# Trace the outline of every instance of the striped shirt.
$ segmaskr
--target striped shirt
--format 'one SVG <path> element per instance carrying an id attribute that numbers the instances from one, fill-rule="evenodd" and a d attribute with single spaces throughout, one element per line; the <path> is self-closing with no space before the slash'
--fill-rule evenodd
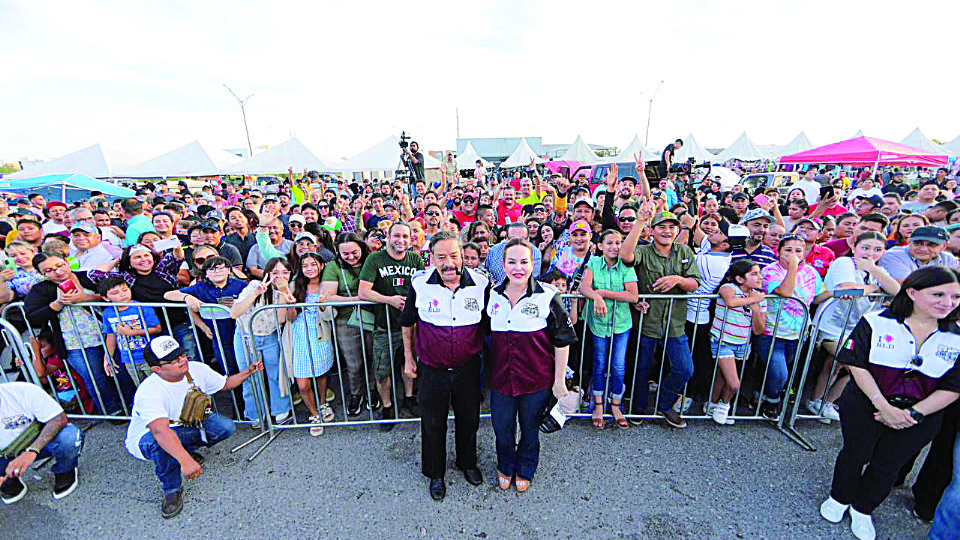
<path id="1" fill-rule="evenodd" d="M 716 309 L 711 329 L 711 337 L 725 343 L 732 345 L 742 345 L 749 342 L 752 332 L 752 309 L 758 309 L 762 312 L 766 312 L 766 300 L 762 300 L 757 304 L 728 308 L 723 298 L 717 297 Z M 731 283 L 727 283 L 720 287 L 720 291 L 726 288 L 732 289 L 736 297 L 744 299 L 748 295 L 738 286 Z"/>

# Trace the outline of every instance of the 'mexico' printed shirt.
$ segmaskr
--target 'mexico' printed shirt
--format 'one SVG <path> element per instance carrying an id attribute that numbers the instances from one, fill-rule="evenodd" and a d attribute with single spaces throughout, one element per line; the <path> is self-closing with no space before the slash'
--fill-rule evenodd
<path id="1" fill-rule="evenodd" d="M 501 394 L 515 396 L 535 393 L 552 387 L 555 373 L 555 348 L 572 345 L 577 342 L 577 336 L 557 289 L 548 284 L 543 284 L 531 278 L 526 292 L 513 307 L 505 294 L 507 280 L 491 289 L 485 310 L 489 321 L 492 338 L 492 388 Z"/>
<path id="2" fill-rule="evenodd" d="M 464 365 L 481 353 L 483 345 L 483 310 L 489 280 L 479 272 L 467 268 L 463 268 L 457 289 L 452 290 L 446 286 L 435 268 L 415 273 L 411 278 L 409 290 L 400 319 L 401 326 L 408 327 L 416 325 L 414 340 L 417 357 L 425 364 L 436 369 L 453 369 Z"/>
<path id="3" fill-rule="evenodd" d="M 960 370 L 957 366 L 957 361 L 960 356 L 960 327 L 955 323 L 943 324 L 918 347 L 916 340 L 906 323 L 893 317 L 888 309 L 878 313 L 871 313 L 864 315 L 854 329 L 849 342 L 839 353 L 838 360 L 845 364 L 866 369 L 870 372 L 884 397 L 901 396 L 922 400 L 937 389 L 960 392 Z M 916 356 L 923 360 L 918 363 L 911 360 Z"/>

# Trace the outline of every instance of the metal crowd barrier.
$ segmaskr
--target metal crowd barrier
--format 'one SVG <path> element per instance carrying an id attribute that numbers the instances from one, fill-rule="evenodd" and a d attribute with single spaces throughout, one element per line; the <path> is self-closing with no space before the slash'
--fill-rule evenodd
<path id="1" fill-rule="evenodd" d="M 363 302 L 326 302 L 294 304 L 269 304 L 251 308 L 246 324 L 236 321 L 243 350 L 236 350 L 238 369 L 260 358 L 265 359 L 265 371 L 256 374 L 243 384 L 253 395 L 256 420 L 246 420 L 240 413 L 241 409 L 234 393 L 214 401 L 214 408 L 229 409 L 226 415 L 239 422 L 260 429 L 259 434 L 235 448 L 235 452 L 264 437 L 268 440 L 247 459 L 253 461 L 283 430 L 308 429 L 314 425 L 303 410 L 298 410 L 298 400 L 290 386 L 296 384 L 291 368 L 294 355 L 305 353 L 289 344 L 295 324 L 280 324 L 280 310 L 294 309 L 301 313 L 304 309 L 372 306 L 386 310 L 386 306 Z M 331 332 L 328 347 L 309 337 L 303 341 L 311 371 L 309 382 L 315 408 L 319 411 L 325 399 L 321 399 L 320 386 L 333 387 L 340 403 L 334 409 L 334 421 L 321 423 L 325 427 L 417 422 L 420 418 L 401 418 L 397 387 L 403 384 L 402 366 L 398 378 L 396 351 L 402 349 L 402 343 L 394 343 L 394 334 L 400 335 L 399 328 L 394 331 L 388 319 L 387 338 L 390 359 L 391 399 L 397 413 L 395 419 L 378 419 L 370 407 L 372 396 L 378 389 L 371 374 L 373 349 L 371 331 L 359 326 L 360 353 L 362 357 L 362 387 L 366 387 L 366 408 L 353 418 L 347 412 L 349 368 L 338 341 L 338 332 L 344 330 L 337 321 L 329 321 Z M 784 387 L 779 415 L 774 424 L 779 431 L 808 450 L 816 449 L 795 429 L 795 420 L 820 417 L 797 414 L 815 345 L 811 338 L 804 363 L 800 361 L 808 337 L 816 338 L 820 318 L 811 321 L 809 309 L 799 300 L 769 294 L 766 299 L 779 301 L 771 333 L 776 337 L 784 304 L 791 302 L 803 311 L 803 322 L 794 358 L 789 359 L 789 377 Z M 22 335 L 8 319 L 12 310 L 19 310 L 26 320 L 21 302 L 5 306 L 0 316 L 0 335 L 17 360 L 24 379 L 39 385 L 44 381 L 56 396 L 56 386 L 49 374 L 39 377 L 33 365 L 34 355 L 32 347 L 24 342 L 24 336 L 39 336 L 40 329 L 31 327 L 27 321 L 27 331 Z M 649 414 L 631 414 L 630 405 L 637 399 L 637 386 L 645 386 L 646 380 L 636 384 L 636 376 L 640 363 L 640 342 L 645 313 L 640 313 L 636 324 L 631 323 L 632 339 L 636 347 L 632 378 L 625 372 L 625 385 L 633 381 L 629 398 L 625 394 L 622 403 L 624 415 L 629 419 L 653 419 L 662 389 L 662 383 L 651 396 L 653 405 Z M 776 341 L 781 338 L 774 337 L 761 377 L 758 373 L 760 401 L 746 407 L 739 407 L 748 360 L 738 365 L 741 386 L 731 403 L 729 418 L 739 421 L 769 421 L 759 413 Z M 67 368 L 66 373 L 80 409 L 80 414 L 68 414 L 70 418 L 100 420 L 129 420 L 129 411 L 118 376 L 112 376 L 122 409 L 120 414 L 99 414 L 84 407 L 71 369 Z M 592 373 L 584 373 L 585 362 L 594 363 L 586 355 L 590 333 L 587 322 L 583 320 L 579 351 L 579 366 L 574 366 L 587 399 L 594 400 L 589 383 Z M 256 345 L 258 336 L 253 333 L 254 321 L 267 320 L 279 345 L 277 358 L 264 358 L 273 348 Z M 646 295 L 639 298 L 643 301 L 666 301 L 665 322 L 670 320 L 678 300 L 715 299 L 717 295 L 690 295 Z M 290 403 L 290 417 L 278 423 L 270 406 L 272 395 L 268 378 L 275 378 L 280 395 Z M 214 335 L 212 341 L 219 355 L 215 355 L 222 371 L 229 375 L 232 371 L 226 363 L 225 347 L 234 347 L 234 336 L 221 336 L 215 323 L 211 328 Z M 139 309 L 146 307 L 160 308 L 165 329 L 171 331 L 168 309 L 188 310 L 183 303 L 129 303 L 129 307 Z M 317 346 L 333 355 L 331 367 L 323 373 L 317 373 L 313 360 Z M 610 392 L 612 343 L 612 335 L 607 353 L 606 377 L 603 405 L 605 422 L 611 415 L 605 411 Z M 660 336 L 652 336 L 661 343 L 660 365 L 655 379 L 660 383 L 665 380 L 665 368 L 668 364 L 666 343 L 662 331 Z M 204 358 L 197 327 L 192 314 L 188 319 L 190 325 L 187 337 L 192 337 L 200 361 L 210 364 L 211 359 Z M 201 312 L 208 314 L 218 311 L 229 317 L 229 307 L 205 303 Z M 582 302 L 586 311 L 593 309 L 590 301 L 579 295 L 563 295 L 575 304 Z M 103 411 L 104 400 L 96 385 L 93 389 L 94 403 Z M 78 305 L 80 307 L 98 309 L 119 304 L 98 302 Z M 704 414 L 691 411 L 680 415 L 686 419 L 711 419 Z M 708 391 L 712 391 L 719 367 L 718 359 L 714 358 L 711 382 Z M 588 401 L 574 416 L 590 418 Z M 678 397 L 681 408 L 689 395 L 686 384 Z M 696 334 L 700 326 L 696 325 L 688 343 L 697 344 Z M 84 367 L 90 372 L 91 362 L 84 350 Z M 108 359 L 117 374 L 124 369 Z M 99 338 L 102 349 L 107 350 L 102 332 Z M 617 311 L 614 307 L 610 325 L 614 325 Z M 76 319 L 71 314 L 70 321 L 76 330 Z M 790 407 L 791 395 L 795 395 L 794 402 Z M 647 378 L 654 379 L 652 369 Z M 327 376 L 326 386 L 320 379 Z M 725 319 L 721 324 L 721 335 L 725 324 Z M 3 380 L 8 380 L 7 374 L 3 372 Z M 488 417 L 489 413 L 483 412 L 482 417 Z M 695 349 L 690 345 L 691 356 Z"/>
<path id="2" fill-rule="evenodd" d="M 49 372 L 40 377 L 34 362 L 45 364 L 47 359 L 38 357 L 39 348 L 28 343 L 32 339 L 38 339 L 46 328 L 38 328 L 31 324 L 22 302 L 7 304 L 0 313 L 0 334 L 6 347 L 10 350 L 24 380 L 44 387 L 54 398 L 63 403 L 70 419 L 108 421 L 130 421 L 133 394 L 143 379 L 135 367 L 128 374 L 123 364 L 106 354 L 106 338 L 102 331 L 102 309 L 106 307 L 125 307 L 135 310 L 141 321 L 145 320 L 143 314 L 143 308 L 154 308 L 161 323 L 161 333 L 144 336 L 147 342 L 160 335 L 181 333 L 178 340 L 191 358 L 211 366 L 228 375 L 235 373 L 226 362 L 225 343 L 232 348 L 232 336 L 221 336 L 216 323 L 211 326 L 214 358 L 205 357 L 199 332 L 192 314 L 184 303 L 141 303 L 135 302 L 124 304 L 101 302 L 84 303 L 66 307 L 67 321 L 76 335 L 81 334 L 75 309 L 84 309 L 91 313 L 96 324 L 98 344 L 94 347 L 99 358 L 91 358 L 91 352 L 84 348 L 79 349 L 83 363 L 75 364 L 65 357 L 61 359 L 68 389 L 57 391 L 58 383 Z M 213 399 L 214 411 L 229 417 L 238 423 L 255 426 L 255 422 L 243 418 L 235 395 L 231 392 L 227 397 Z M 171 325 L 169 309 L 186 311 L 189 328 Z M 229 319 L 229 307 L 217 304 L 204 304 L 201 311 L 205 316 L 219 312 Z M 27 328 L 22 334 L 11 321 L 11 313 L 19 313 L 18 322 L 22 321 Z M 94 408 L 88 408 L 81 397 L 84 391 L 90 396 Z M 123 349 L 132 358 L 130 347 L 117 342 L 117 356 Z M 117 403 L 118 410 L 107 410 L 106 402 L 112 399 Z M 105 359 L 114 375 L 109 375 L 104 368 Z M 84 370 L 93 384 L 82 378 Z M 3 380 L 11 380 L 4 371 Z M 88 333 L 81 336 L 90 339 Z"/>

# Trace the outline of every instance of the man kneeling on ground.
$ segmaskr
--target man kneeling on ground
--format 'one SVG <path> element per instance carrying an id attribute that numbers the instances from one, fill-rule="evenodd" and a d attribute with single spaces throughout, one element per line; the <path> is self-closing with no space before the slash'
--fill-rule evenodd
<path id="1" fill-rule="evenodd" d="M 201 392 L 208 395 L 237 388 L 252 374 L 263 369 L 262 361 L 258 361 L 239 373 L 228 377 L 219 374 L 201 362 L 188 362 L 186 354 L 175 339 L 167 335 L 152 339 L 144 351 L 144 359 L 154 373 L 144 380 L 136 391 L 131 422 L 127 430 L 126 449 L 137 459 L 153 461 L 164 492 L 161 507 L 163 518 L 170 518 L 179 514 L 182 508 L 182 476 L 194 480 L 203 474 L 203 456 L 194 451 L 203 446 L 210 447 L 232 436 L 236 429 L 233 421 L 221 415 L 207 411 L 198 427 L 189 427 L 181 424 L 181 413 L 188 394 L 195 387 Z"/>
<path id="2" fill-rule="evenodd" d="M 0 481 L 2 500 L 5 504 L 12 504 L 25 497 L 27 489 L 22 479 L 36 459 L 54 457 L 55 463 L 51 469 L 55 477 L 53 495 L 54 499 L 62 499 L 74 491 L 78 484 L 77 465 L 83 442 L 83 432 L 73 424 L 69 424 L 63 408 L 40 387 L 22 382 L 0 383 L 0 453 Z"/>

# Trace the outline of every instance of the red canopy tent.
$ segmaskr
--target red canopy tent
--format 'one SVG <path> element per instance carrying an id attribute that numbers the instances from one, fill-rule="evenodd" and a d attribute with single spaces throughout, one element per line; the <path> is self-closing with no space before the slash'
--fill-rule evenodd
<path id="1" fill-rule="evenodd" d="M 883 165 L 893 165 L 927 167 L 937 167 L 946 166 L 948 162 L 948 155 L 931 153 L 927 151 L 872 137 L 861 136 L 855 138 L 780 157 L 780 163 L 843 164 L 854 164 L 878 166 Z"/>

